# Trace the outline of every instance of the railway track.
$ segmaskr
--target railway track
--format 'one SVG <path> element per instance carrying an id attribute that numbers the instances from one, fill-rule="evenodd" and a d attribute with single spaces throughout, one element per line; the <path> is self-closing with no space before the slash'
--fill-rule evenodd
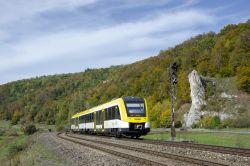
<path id="1" fill-rule="evenodd" d="M 176 147 L 193 149 L 197 150 L 214 152 L 218 153 L 234 155 L 242 156 L 246 157 L 250 157 L 250 149 L 240 148 L 228 147 L 212 145 L 208 145 L 195 143 L 187 142 L 180 142 L 166 141 L 154 140 L 136 139 L 125 138 L 121 138 L 120 140 L 137 142 L 142 143 L 157 145 L 162 145 Z M 108 138 L 109 137 L 101 136 L 97 136 L 100 137 Z"/>
<path id="2" fill-rule="evenodd" d="M 68 138 L 66 138 L 71 136 L 64 137 L 66 136 L 63 136 L 59 133 L 57 136 L 60 138 L 74 143 L 85 146 L 90 148 L 99 150 L 113 155 L 127 159 L 132 160 L 139 163 L 143 165 L 147 165 L 162 166 L 166 166 L 166 164 L 164 164 L 154 161 L 139 157 L 135 157 L 135 156 L 120 152 L 116 151 L 106 148 L 104 148 L 100 146 L 94 145 L 84 142 L 77 140 L 70 139 L 75 137 Z"/>
<path id="3" fill-rule="evenodd" d="M 77 137 L 78 136 L 67 135 L 66 133 L 66 136 L 79 140 L 82 140 L 87 141 L 104 145 L 111 146 L 119 148 L 125 149 L 142 153 L 144 153 L 160 157 L 165 158 L 166 158 L 179 161 L 186 162 L 199 165 L 212 166 L 224 166 L 227 164 L 224 164 L 216 162 L 199 159 L 185 156 L 183 156 L 175 154 L 159 152 L 146 149 L 142 148 L 133 147 L 125 145 L 111 143 L 102 141 L 89 139 Z"/>
<path id="4" fill-rule="evenodd" d="M 194 149 L 205 151 L 215 152 L 219 153 L 235 155 L 247 157 L 250 157 L 250 149 L 239 148 L 227 147 L 212 145 L 199 144 L 195 143 L 185 142 L 178 142 L 166 141 L 148 140 L 134 140 L 136 141 L 149 144 L 163 145 L 177 147 L 185 148 Z M 127 140 L 130 140 L 128 139 L 124 138 Z"/>

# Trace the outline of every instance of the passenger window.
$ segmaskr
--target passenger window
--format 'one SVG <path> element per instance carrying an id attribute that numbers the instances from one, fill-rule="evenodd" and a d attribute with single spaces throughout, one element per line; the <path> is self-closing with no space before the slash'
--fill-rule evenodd
<path id="1" fill-rule="evenodd" d="M 112 107 L 111 110 L 111 119 L 115 119 L 115 107 Z"/>
<path id="2" fill-rule="evenodd" d="M 112 112 L 111 108 L 108 108 L 108 113 L 109 111 L 108 115 L 108 119 L 111 120 L 112 118 Z"/>
<path id="3" fill-rule="evenodd" d="M 121 119 L 120 114 L 119 107 L 117 106 L 115 106 L 115 119 Z"/>
<path id="4" fill-rule="evenodd" d="M 106 109 L 104 110 L 105 114 L 105 118 L 103 119 L 108 120 L 108 110 Z"/>

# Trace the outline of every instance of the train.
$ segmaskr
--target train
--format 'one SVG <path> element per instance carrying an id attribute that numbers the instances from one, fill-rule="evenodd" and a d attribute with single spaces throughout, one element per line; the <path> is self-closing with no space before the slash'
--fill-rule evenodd
<path id="1" fill-rule="evenodd" d="M 122 97 L 92 108 L 78 113 L 71 117 L 71 123 L 70 127 L 72 132 L 76 132 L 90 134 L 112 135 L 118 138 L 123 136 L 127 136 L 133 138 L 138 138 L 143 135 L 146 135 L 150 130 L 149 112 L 148 112 L 146 99 L 138 97 L 130 96 L 128 97 Z"/>

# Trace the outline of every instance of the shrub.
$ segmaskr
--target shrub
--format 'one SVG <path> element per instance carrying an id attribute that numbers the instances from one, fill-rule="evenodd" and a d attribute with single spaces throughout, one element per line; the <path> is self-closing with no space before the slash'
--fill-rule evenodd
<path id="1" fill-rule="evenodd" d="M 56 126 L 56 131 L 65 131 L 66 129 L 63 125 L 60 125 Z"/>
<path id="2" fill-rule="evenodd" d="M 29 124 L 25 126 L 24 129 L 24 134 L 29 135 L 30 135 L 36 132 L 37 130 L 35 125 L 33 124 Z"/>
<path id="3" fill-rule="evenodd" d="M 248 93 L 250 93 L 250 85 L 249 87 L 250 83 L 250 67 L 240 67 L 238 68 L 237 69 L 237 79 L 239 80 L 237 80 L 239 88 L 244 91 Z"/>
<path id="4" fill-rule="evenodd" d="M 15 131 L 10 131 L 5 134 L 8 136 L 12 136 L 16 137 L 19 136 L 17 132 Z"/>
<path id="5" fill-rule="evenodd" d="M 159 126 L 159 121 L 152 121 L 151 126 L 151 128 L 158 128 Z"/>
<path id="6" fill-rule="evenodd" d="M 220 126 L 223 128 L 233 127 L 233 119 L 229 118 L 227 119 L 226 119 L 222 121 Z"/>
<path id="7" fill-rule="evenodd" d="M 0 130 L 0 136 L 3 136 L 5 133 L 5 131 L 1 129 Z"/>
<path id="8" fill-rule="evenodd" d="M 195 123 L 196 124 L 192 124 L 191 127 L 192 128 L 199 128 L 199 125 Z"/>
<path id="9" fill-rule="evenodd" d="M 181 121 L 177 121 L 175 124 L 175 127 L 178 128 L 182 127 L 182 125 Z"/>
<path id="10" fill-rule="evenodd" d="M 13 156 L 19 152 L 20 152 L 26 149 L 27 148 L 27 144 L 21 144 L 17 145 L 19 144 L 15 144 L 9 147 L 9 152 L 10 156 Z"/>
<path id="11" fill-rule="evenodd" d="M 202 127 L 207 128 L 212 128 L 219 127 L 221 122 L 220 123 L 220 118 L 218 116 L 210 117 L 212 116 L 203 118 L 201 122 L 200 122 Z"/>

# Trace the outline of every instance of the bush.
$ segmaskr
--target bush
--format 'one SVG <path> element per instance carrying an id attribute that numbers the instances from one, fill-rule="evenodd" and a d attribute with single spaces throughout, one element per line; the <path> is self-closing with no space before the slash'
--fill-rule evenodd
<path id="1" fill-rule="evenodd" d="M 233 119 L 229 118 L 230 119 L 226 119 L 222 121 L 220 126 L 223 128 L 233 127 L 234 124 Z"/>
<path id="2" fill-rule="evenodd" d="M 244 91 L 248 93 L 250 93 L 250 85 L 249 87 L 250 83 L 250 67 L 239 67 L 237 70 L 237 80 L 239 88 Z"/>
<path id="3" fill-rule="evenodd" d="M 27 148 L 27 144 L 13 144 L 15 145 L 11 145 L 9 148 L 9 152 L 10 156 L 13 156 L 17 154 L 17 153 L 22 151 L 26 149 Z"/>
<path id="4" fill-rule="evenodd" d="M 15 131 L 10 131 L 5 134 L 8 136 L 12 136 L 16 137 L 19 136 L 17 132 Z"/>
<path id="5" fill-rule="evenodd" d="M 0 130 L 0 136 L 3 136 L 5 133 L 5 131 L 1 129 Z"/>
<path id="6" fill-rule="evenodd" d="M 209 129 L 219 127 L 221 122 L 220 123 L 220 118 L 217 116 L 213 116 L 215 117 L 206 117 L 202 119 L 200 123 L 201 123 L 201 127 L 207 128 L 211 128 Z"/>
<path id="7" fill-rule="evenodd" d="M 66 129 L 63 125 L 60 125 L 56 126 L 56 131 L 65 131 Z"/>
<path id="8" fill-rule="evenodd" d="M 24 128 L 24 134 L 26 135 L 30 135 L 36 132 L 37 130 L 35 125 L 33 124 L 28 124 L 30 125 L 26 125 Z"/>
<path id="9" fill-rule="evenodd" d="M 181 121 L 177 121 L 175 124 L 175 127 L 178 128 L 182 127 L 182 125 Z"/>
<path id="10" fill-rule="evenodd" d="M 158 128 L 159 126 L 159 121 L 152 121 L 151 124 L 151 128 Z"/>

